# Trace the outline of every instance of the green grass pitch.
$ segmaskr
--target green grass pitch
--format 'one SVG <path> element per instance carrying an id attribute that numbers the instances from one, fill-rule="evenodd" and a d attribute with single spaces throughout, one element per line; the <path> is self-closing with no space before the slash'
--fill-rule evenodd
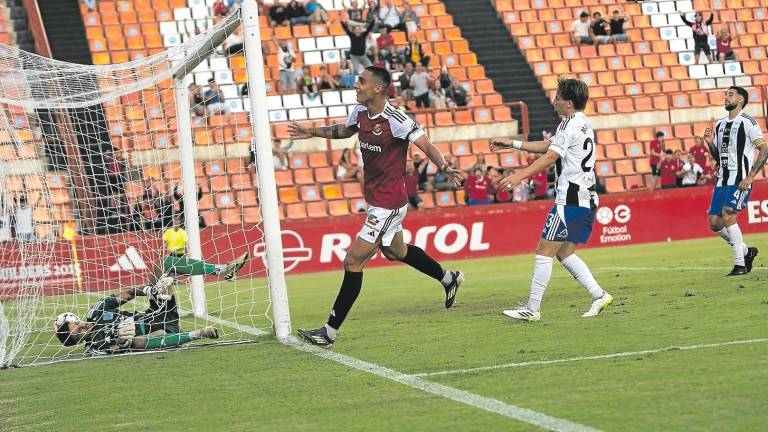
<path id="1" fill-rule="evenodd" d="M 615 296 L 615 303 L 595 319 L 580 318 L 590 302 L 587 294 L 557 263 L 542 306 L 542 322 L 517 323 L 499 313 L 527 298 L 532 262 L 532 255 L 444 263 L 465 272 L 467 279 L 452 310 L 444 311 L 441 286 L 406 266 L 372 269 L 365 272 L 363 292 L 338 337 L 334 351 L 407 374 L 419 374 L 450 370 L 459 372 L 424 379 L 601 430 L 618 431 L 762 431 L 768 419 L 768 235 L 748 235 L 748 242 L 763 249 L 752 274 L 738 278 L 724 278 L 730 266 L 730 251 L 720 238 L 579 251 L 602 285 Z M 267 431 L 353 431 L 538 430 L 535 426 L 433 395 L 287 347 L 266 336 L 248 344 L 156 353 L 0 371 L 0 431 L 72 430 Z M 340 283 L 342 272 L 289 276 L 288 283 L 293 327 L 316 327 L 324 322 Z M 703 344 L 709 347 L 624 355 L 620 357 L 576 360 L 585 357 Z M 465 372 L 459 370 L 514 363 L 562 359 L 571 361 Z M 751 343 L 725 345 L 721 343 L 746 340 Z"/>

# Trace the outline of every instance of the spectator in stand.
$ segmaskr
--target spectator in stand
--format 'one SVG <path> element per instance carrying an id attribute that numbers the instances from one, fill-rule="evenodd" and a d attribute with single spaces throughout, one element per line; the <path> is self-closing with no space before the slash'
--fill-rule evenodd
<path id="1" fill-rule="evenodd" d="M 609 23 L 610 27 L 611 37 L 613 43 L 622 42 L 630 42 L 629 36 L 625 33 L 624 26 L 628 21 L 626 18 L 626 15 L 622 8 L 620 8 L 613 11 L 611 19 Z"/>
<path id="2" fill-rule="evenodd" d="M 371 27 L 373 31 L 378 32 L 382 24 L 379 16 L 380 12 L 380 6 L 379 4 L 380 0 L 367 0 L 365 15 L 367 25 Z"/>
<path id="3" fill-rule="evenodd" d="M 677 174 L 677 176 L 681 178 L 681 186 L 684 187 L 696 186 L 700 175 L 703 174 L 703 167 L 695 161 L 695 156 L 691 153 L 689 153 L 686 158 Z"/>
<path id="4" fill-rule="evenodd" d="M 655 133 L 655 139 L 650 142 L 650 154 L 649 161 L 651 168 L 650 190 L 654 190 L 658 188 L 658 182 L 660 174 L 660 165 L 664 151 L 663 140 L 665 134 L 662 130 Z"/>
<path id="5" fill-rule="evenodd" d="M 279 0 L 269 9 L 269 13 L 270 22 L 272 27 L 281 26 L 290 23 L 290 17 L 288 16 L 286 7 Z"/>
<path id="6" fill-rule="evenodd" d="M 96 8 L 96 6 L 97 0 L 83 0 L 83 2 L 86 6 L 87 7 L 89 12 L 94 12 Z"/>
<path id="7" fill-rule="evenodd" d="M 421 153 L 413 153 L 413 164 L 414 168 L 419 175 L 419 180 L 418 187 L 420 191 L 431 191 L 431 184 L 428 183 L 428 177 L 427 172 L 429 164 L 428 160 L 422 157 Z"/>
<path id="8" fill-rule="evenodd" d="M 297 83 L 299 88 L 299 93 L 308 93 L 312 91 L 312 87 L 316 82 L 316 78 L 312 77 L 311 70 L 310 66 L 306 65 L 302 67 L 300 75 L 297 79 Z"/>
<path id="9" fill-rule="evenodd" d="M 448 191 L 456 189 L 453 183 L 445 173 L 439 168 L 433 177 L 432 182 L 432 186 L 434 190 L 439 191 Z M 451 168 L 455 167 L 455 162 L 454 157 L 450 154 L 445 154 L 444 157 L 446 162 L 446 166 Z"/>
<path id="10" fill-rule="evenodd" d="M 352 0 L 348 7 L 346 3 L 346 0 L 342 0 L 342 5 L 346 11 L 347 20 L 351 26 L 364 26 L 366 23 L 364 19 L 364 11 L 360 6 L 358 0 Z"/>
<path id="11" fill-rule="evenodd" d="M 317 81 L 320 90 L 334 90 L 339 86 L 339 82 L 330 74 L 325 66 L 321 66 L 319 69 L 319 76 L 317 77 Z"/>
<path id="12" fill-rule="evenodd" d="M 679 13 L 683 22 L 692 28 L 694 41 L 695 63 L 698 64 L 699 62 L 701 52 L 704 52 L 711 62 L 715 61 L 714 57 L 709 46 L 708 37 L 711 32 L 710 27 L 713 21 L 714 15 L 710 10 L 710 16 L 708 20 L 704 21 L 702 12 L 696 12 L 694 21 L 690 22 L 686 17 L 684 12 Z"/>
<path id="13" fill-rule="evenodd" d="M 452 83 L 452 78 L 446 65 L 443 65 L 440 71 L 440 73 L 438 79 L 442 88 L 444 89 L 448 89 L 451 87 Z"/>
<path id="14" fill-rule="evenodd" d="M 208 85 L 209 89 L 204 92 L 204 102 L 208 115 L 217 114 L 230 114 L 230 108 L 226 105 L 223 93 L 218 86 L 214 78 L 210 78 L 208 81 Z"/>
<path id="15" fill-rule="evenodd" d="M 346 180 L 356 179 L 361 182 L 363 181 L 363 173 L 359 166 L 352 161 L 352 150 L 346 147 L 342 152 L 337 165 L 337 179 L 341 181 Z"/>
<path id="16" fill-rule="evenodd" d="M 308 14 L 303 4 L 295 0 L 290 0 L 286 8 L 286 15 L 289 19 L 292 25 L 309 24 Z"/>
<path id="17" fill-rule="evenodd" d="M 305 94 L 306 99 L 310 102 L 316 102 L 321 103 L 320 97 L 320 88 L 317 82 L 313 82 L 313 83 L 310 88 Z"/>
<path id="18" fill-rule="evenodd" d="M 532 188 L 531 179 L 526 179 L 512 189 L 512 201 L 516 202 L 520 202 L 529 201 L 531 198 Z M 503 174 L 504 177 L 514 173 L 514 170 L 510 168 L 505 172 Z"/>
<path id="19" fill-rule="evenodd" d="M 708 147 L 706 146 L 703 138 L 699 136 L 694 136 L 694 146 L 688 152 L 693 155 L 696 163 L 702 167 L 706 166 L 706 161 L 707 157 L 710 153 Z"/>
<path id="20" fill-rule="evenodd" d="M 340 63 L 339 70 L 338 81 L 341 88 L 349 89 L 354 87 L 356 81 L 356 77 L 350 63 L 348 59 L 342 59 Z"/>
<path id="21" fill-rule="evenodd" d="M 226 39 L 223 44 L 224 53 L 225 52 L 229 55 L 237 54 L 242 52 L 243 50 L 244 39 L 242 35 L 242 27 L 237 27 Z"/>
<path id="22" fill-rule="evenodd" d="M 360 74 L 365 68 L 372 66 L 371 62 L 366 55 L 367 48 L 366 45 L 366 40 L 371 30 L 367 25 L 364 29 L 362 25 L 354 25 L 350 27 L 351 20 L 347 22 L 342 22 L 342 26 L 350 39 L 350 48 L 349 52 L 352 65 L 353 73 L 356 75 Z"/>
<path id="23" fill-rule="evenodd" d="M 229 9 L 223 0 L 218 0 L 214 3 L 213 8 L 214 16 L 218 17 L 222 17 L 227 15 L 229 13 Z"/>
<path id="24" fill-rule="evenodd" d="M 283 170 L 288 169 L 288 153 L 281 148 L 281 143 L 279 139 L 273 137 L 272 143 L 272 147 L 273 163 L 274 169 L 279 170 Z"/>
<path id="25" fill-rule="evenodd" d="M 380 36 L 376 41 L 376 45 L 380 51 L 383 58 L 391 65 L 393 64 L 393 56 L 395 48 L 395 43 L 394 39 L 389 30 L 386 26 L 380 27 Z"/>
<path id="26" fill-rule="evenodd" d="M 429 108 L 429 88 L 428 83 L 430 78 L 429 75 L 422 64 L 417 64 L 416 68 L 416 72 L 411 75 L 410 80 L 410 87 L 412 90 L 412 94 L 417 107 Z"/>
<path id="27" fill-rule="evenodd" d="M 605 28 L 609 26 L 607 21 L 602 18 L 601 12 L 593 12 L 593 18 L 591 24 L 592 37 L 595 45 L 596 46 L 600 44 L 607 44 L 612 42 L 612 38 L 608 34 L 608 30 Z"/>
<path id="28" fill-rule="evenodd" d="M 29 205 L 26 193 L 17 195 L 16 209 L 12 226 L 14 227 L 17 241 L 22 242 L 30 242 L 36 240 L 33 219 L 33 208 Z M 38 203 L 35 203 L 36 207 L 39 203 L 39 199 L 38 197 Z"/>
<path id="29" fill-rule="evenodd" d="M 549 175 L 548 171 L 542 171 L 530 177 L 530 180 L 529 186 L 531 187 L 534 200 L 549 199 Z M 531 158 L 530 164 L 536 158 Z"/>
<path id="30" fill-rule="evenodd" d="M 484 153 L 477 153 L 476 156 L 476 160 L 474 164 L 469 167 L 466 171 L 471 174 L 477 170 L 480 170 L 485 176 L 489 172 L 490 166 L 486 162 Z"/>
<path id="31" fill-rule="evenodd" d="M 676 171 L 677 169 L 677 187 L 681 187 L 682 185 L 682 176 L 683 175 L 679 174 L 682 169 L 684 161 L 683 159 L 681 150 L 675 150 L 674 153 L 674 160 L 677 164 Z"/>
<path id="32" fill-rule="evenodd" d="M 280 40 L 278 44 L 277 57 L 278 55 L 278 66 L 281 84 L 281 92 L 284 94 L 293 93 L 297 89 L 296 84 L 295 71 L 293 70 L 296 57 L 286 40 Z"/>
<path id="33" fill-rule="evenodd" d="M 453 78 L 453 85 L 446 91 L 446 95 L 448 100 L 448 108 L 462 107 L 467 107 L 471 100 L 471 96 L 468 95 L 467 91 L 457 78 Z"/>
<path id="34" fill-rule="evenodd" d="M 400 28 L 401 22 L 400 13 L 398 9 L 393 4 L 392 0 L 385 0 L 385 5 L 379 8 L 378 14 L 381 24 L 381 28 L 387 28 L 389 31 Z"/>
<path id="35" fill-rule="evenodd" d="M 418 40 L 416 33 L 411 33 L 409 36 L 409 40 L 405 48 L 405 60 L 412 63 L 416 65 L 420 64 L 425 67 L 425 68 L 429 66 L 430 56 L 424 55 L 423 47 Z"/>
<path id="36" fill-rule="evenodd" d="M 202 93 L 201 87 L 193 82 L 188 87 L 189 99 L 189 103 L 193 114 L 197 116 L 201 116 L 205 115 L 205 110 L 204 99 Z"/>
<path id="37" fill-rule="evenodd" d="M 580 18 L 573 22 L 571 32 L 572 40 L 574 44 L 591 44 L 595 43 L 595 39 L 592 36 L 592 32 L 589 20 L 589 14 L 584 11 L 580 13 Z"/>
<path id="38" fill-rule="evenodd" d="M 317 2 L 317 0 L 310 0 L 306 3 L 305 8 L 309 23 L 327 23 L 328 19 L 327 12 L 324 7 Z"/>
<path id="39" fill-rule="evenodd" d="M 664 152 L 664 158 L 659 165 L 659 172 L 661 179 L 661 188 L 664 189 L 676 188 L 678 186 L 677 181 L 677 173 L 681 170 L 678 162 L 675 158 L 673 151 L 667 148 Z"/>
<path id="40" fill-rule="evenodd" d="M 421 209 L 423 206 L 423 201 L 419 195 L 418 185 L 419 181 L 419 173 L 415 169 L 413 164 L 406 163 L 405 186 L 410 206 L 414 209 Z"/>
<path id="41" fill-rule="evenodd" d="M 492 192 L 493 202 L 498 203 L 502 203 L 511 201 L 512 197 L 511 193 L 508 189 L 504 188 L 498 189 L 498 183 L 502 178 L 503 169 L 490 169 L 487 175 L 491 182 L 492 188 Z"/>
<path id="42" fill-rule="evenodd" d="M 447 99 L 446 95 L 445 90 L 441 87 L 440 80 L 435 79 L 432 83 L 429 93 L 430 108 L 437 109 L 447 109 Z"/>
<path id="43" fill-rule="evenodd" d="M 384 69 L 388 69 L 386 60 L 383 57 L 380 50 L 377 45 L 373 45 L 370 50 L 370 55 L 369 57 L 371 61 L 373 66 L 379 67 Z"/>
<path id="44" fill-rule="evenodd" d="M 713 184 L 716 182 L 718 169 L 717 165 L 714 159 L 708 154 L 706 158 L 706 162 L 703 168 L 701 176 L 699 178 L 698 185 L 704 185 Z"/>
<path id="45" fill-rule="evenodd" d="M 413 98 L 413 90 L 410 83 L 411 78 L 414 73 L 414 68 L 412 63 L 406 63 L 404 67 L 404 71 L 399 78 L 401 95 L 405 103 Z"/>
<path id="46" fill-rule="evenodd" d="M 493 188 L 490 178 L 483 174 L 482 170 L 476 169 L 467 179 L 465 186 L 466 194 L 468 197 L 468 205 L 479 205 L 492 203 L 493 197 L 492 198 Z"/>
<path id="47" fill-rule="evenodd" d="M 730 30 L 730 26 L 727 22 L 724 26 L 719 29 L 716 45 L 718 59 L 722 64 L 726 61 L 736 61 L 736 57 L 731 45 L 734 37 L 738 35 L 737 25 L 733 27 L 733 37 Z"/>
<path id="48" fill-rule="evenodd" d="M 400 16 L 401 24 L 399 29 L 407 33 L 413 33 L 417 31 L 419 27 L 419 17 L 412 8 L 409 2 L 406 0 L 403 4 L 403 10 Z"/>

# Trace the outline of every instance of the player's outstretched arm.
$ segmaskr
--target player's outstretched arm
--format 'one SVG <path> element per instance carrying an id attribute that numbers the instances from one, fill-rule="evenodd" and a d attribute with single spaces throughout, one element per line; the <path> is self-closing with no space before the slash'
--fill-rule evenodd
<path id="1" fill-rule="evenodd" d="M 538 173 L 547 169 L 559 159 L 560 155 L 556 152 L 552 150 L 549 150 L 541 157 L 528 166 L 502 179 L 499 183 L 499 188 L 510 190 L 524 180 Z"/>
<path id="2" fill-rule="evenodd" d="M 463 175 L 460 169 L 449 167 L 444 157 L 437 147 L 432 144 L 428 136 L 424 134 L 413 143 L 426 154 L 429 159 L 444 172 L 455 186 L 459 186 L 463 180 Z M 423 167 L 427 167 L 425 163 Z"/>
<path id="3" fill-rule="evenodd" d="M 356 131 L 347 127 L 346 125 L 341 123 L 322 127 L 305 127 L 293 121 L 288 127 L 289 134 L 292 139 L 305 139 L 313 137 L 317 137 L 329 139 L 341 139 L 348 138 L 354 135 Z"/>
<path id="4" fill-rule="evenodd" d="M 494 138 L 490 144 L 490 149 L 493 151 L 497 151 L 511 149 L 526 151 L 532 153 L 537 153 L 541 154 L 546 153 L 549 147 L 549 141 L 525 141 L 515 140 L 508 138 Z"/>

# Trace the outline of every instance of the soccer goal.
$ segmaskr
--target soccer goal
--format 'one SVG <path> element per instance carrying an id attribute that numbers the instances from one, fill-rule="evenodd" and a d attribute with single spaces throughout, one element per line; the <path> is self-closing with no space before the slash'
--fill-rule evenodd
<path id="1" fill-rule="evenodd" d="M 271 333 L 281 339 L 291 332 L 284 273 L 280 229 L 257 6 L 255 1 L 246 1 L 241 9 L 215 23 L 211 17 L 180 22 L 178 39 L 165 39 L 165 47 L 119 64 L 100 66 L 72 64 L 45 58 L 0 44 L 0 368 L 84 358 L 83 344 L 66 348 L 53 332 L 55 317 L 69 311 L 84 320 L 88 310 L 107 295 L 134 286 L 143 286 L 168 273 L 179 280 L 175 288 L 182 332 L 212 326 L 219 328 L 219 343 L 236 343 Z M 121 309 L 140 312 L 148 307 L 149 297 L 137 297 Z M 184 240 L 178 237 L 179 228 L 185 230 Z"/>

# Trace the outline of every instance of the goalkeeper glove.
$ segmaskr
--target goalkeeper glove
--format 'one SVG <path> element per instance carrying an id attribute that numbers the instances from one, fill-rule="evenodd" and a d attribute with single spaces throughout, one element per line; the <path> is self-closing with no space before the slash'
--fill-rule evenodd
<path id="1" fill-rule="evenodd" d="M 133 317 L 127 317 L 118 325 L 117 330 L 118 337 L 117 342 L 118 346 L 122 349 L 126 349 L 130 348 L 134 337 L 135 337 L 135 323 Z"/>

